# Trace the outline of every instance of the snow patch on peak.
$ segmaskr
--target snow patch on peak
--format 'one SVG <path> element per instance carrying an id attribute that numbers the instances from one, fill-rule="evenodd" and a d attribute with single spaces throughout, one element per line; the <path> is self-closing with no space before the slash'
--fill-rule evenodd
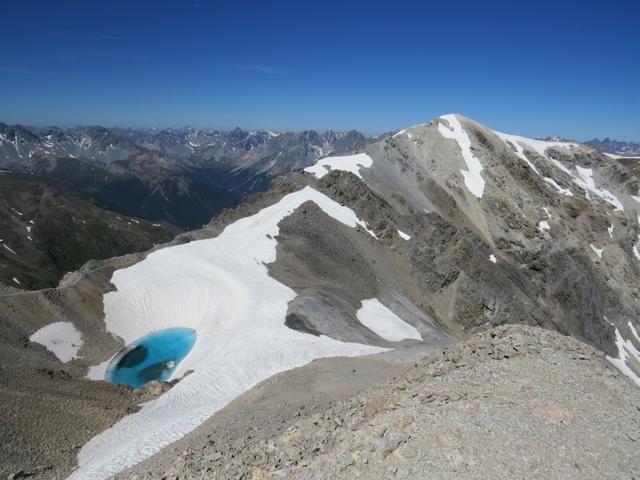
<path id="1" fill-rule="evenodd" d="M 593 173 L 590 168 L 586 168 L 576 165 L 576 169 L 578 176 L 574 178 L 574 182 L 587 191 L 593 193 L 615 207 L 615 210 L 623 211 L 624 207 L 620 200 L 617 197 L 607 190 L 596 188 L 593 177 Z"/>
<path id="2" fill-rule="evenodd" d="M 596 255 L 600 258 L 602 258 L 603 252 L 603 248 L 598 249 L 592 244 L 590 244 L 591 249 L 593 250 Z"/>
<path id="3" fill-rule="evenodd" d="M 400 237 L 403 239 L 407 241 L 410 240 L 411 236 L 400 230 L 397 230 Z"/>
<path id="4" fill-rule="evenodd" d="M 429 124 L 426 123 L 422 123 L 424 124 L 417 124 L 407 128 L 401 130 L 395 133 L 392 137 L 397 137 L 406 134 L 409 138 L 413 138 L 411 133 L 407 133 L 407 131 L 418 127 L 424 127 Z"/>
<path id="5" fill-rule="evenodd" d="M 345 156 L 327 157 L 319 160 L 312 166 L 305 168 L 304 171 L 312 174 L 319 178 L 321 178 L 328 174 L 331 170 L 338 170 L 351 172 L 362 179 L 360 172 L 360 168 L 371 168 L 373 161 L 370 156 L 365 153 Z"/>
<path id="6" fill-rule="evenodd" d="M 620 211 L 624 210 L 623 204 L 615 195 L 607 190 L 596 187 L 593 177 L 593 173 L 591 169 L 575 165 L 576 173 L 556 159 L 546 153 L 549 148 L 558 148 L 571 149 L 580 147 L 578 144 L 570 142 L 552 141 L 545 141 L 527 138 L 519 136 L 506 134 L 498 131 L 493 132 L 506 143 L 511 143 L 516 149 L 516 154 L 525 161 L 535 172 L 539 174 L 535 167 L 524 154 L 523 146 L 527 147 L 535 152 L 540 156 L 546 159 L 553 165 L 561 171 L 566 174 L 580 187 L 587 193 L 592 193 L 599 197 L 613 206 L 616 210 Z M 544 180 L 555 188 L 558 192 L 568 196 L 573 196 L 572 192 L 568 189 L 561 187 L 555 179 L 544 176 Z"/>
<path id="7" fill-rule="evenodd" d="M 629 321 L 628 324 L 629 327 L 637 341 L 640 342 L 640 337 L 635 327 L 632 323 L 633 322 Z"/>
<path id="8" fill-rule="evenodd" d="M 566 196 L 573 196 L 573 193 L 568 189 L 562 187 L 553 179 L 549 177 L 543 177 L 544 181 L 548 183 L 554 187 L 558 192 Z"/>
<path id="9" fill-rule="evenodd" d="M 613 326 L 615 330 L 615 342 L 618 349 L 618 358 L 607 356 L 607 360 L 633 381 L 640 387 L 640 376 L 630 367 L 629 362 L 630 358 L 634 358 L 636 363 L 640 363 L 640 352 L 630 340 L 626 340 L 615 325 L 607 320 L 605 316 L 605 320 Z M 634 328 L 632 331 L 637 338 L 637 333 Z"/>
<path id="10" fill-rule="evenodd" d="M 513 145 L 516 150 L 516 155 L 520 158 L 539 176 L 542 176 L 536 167 L 528 158 L 524 153 L 524 150 L 520 142 L 521 138 L 515 135 L 511 135 L 496 131 L 493 132 L 505 143 Z"/>
<path id="11" fill-rule="evenodd" d="M 447 127 L 441 122 L 438 123 L 438 129 L 441 135 L 446 138 L 455 140 L 458 144 L 461 150 L 463 158 L 467 166 L 467 170 L 460 170 L 463 175 L 466 187 L 472 194 L 478 198 L 482 198 L 485 183 L 481 173 L 483 166 L 477 157 L 475 157 L 471 151 L 471 140 L 455 114 L 441 116 L 440 119 L 448 121 L 449 127 Z"/>
<path id="12" fill-rule="evenodd" d="M 550 226 L 548 222 L 546 221 L 540 221 L 538 225 L 538 229 L 540 232 L 544 232 L 550 230 Z"/>

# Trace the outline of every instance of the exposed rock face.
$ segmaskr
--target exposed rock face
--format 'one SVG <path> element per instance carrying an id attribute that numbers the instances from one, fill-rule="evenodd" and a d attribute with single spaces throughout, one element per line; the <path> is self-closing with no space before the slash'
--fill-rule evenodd
<path id="1" fill-rule="evenodd" d="M 259 430 L 239 433 L 230 422 L 220 424 L 220 419 L 205 423 L 191 441 L 186 440 L 117 478 L 145 479 L 164 474 L 168 480 L 187 478 L 307 478 L 311 479 L 394 478 L 551 478 L 627 478 L 640 468 L 640 460 L 633 454 L 640 431 L 637 409 L 640 404 L 640 392 L 628 379 L 609 367 L 601 352 L 568 337 L 532 327 L 502 326 L 478 334 L 463 342 L 453 344 L 409 367 L 406 373 L 311 414 L 290 411 L 283 425 L 260 425 Z M 221 418 L 231 418 L 225 410 Z"/>

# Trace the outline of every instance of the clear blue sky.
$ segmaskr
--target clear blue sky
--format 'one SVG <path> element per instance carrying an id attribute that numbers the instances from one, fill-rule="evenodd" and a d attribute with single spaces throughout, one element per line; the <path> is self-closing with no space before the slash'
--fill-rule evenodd
<path id="1" fill-rule="evenodd" d="M 429 120 L 445 113 L 460 112 L 494 128 L 530 136 L 556 134 L 580 139 L 608 136 L 640 142 L 640 6 L 638 1 L 453 1 L 320 2 L 236 1 L 19 1 L 2 1 L 0 16 L 0 121 L 33 125 L 179 126 L 302 129 L 354 128 L 369 132 L 381 132 Z"/>

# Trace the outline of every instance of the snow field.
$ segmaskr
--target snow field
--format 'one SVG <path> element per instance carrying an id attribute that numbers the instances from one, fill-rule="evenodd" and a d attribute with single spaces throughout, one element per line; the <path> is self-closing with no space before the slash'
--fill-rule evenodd
<path id="1" fill-rule="evenodd" d="M 312 174 L 319 178 L 321 178 L 328 174 L 331 170 L 338 170 L 351 172 L 362 179 L 360 172 L 360 168 L 370 168 L 373 162 L 370 156 L 364 153 L 354 155 L 327 157 L 319 160 L 312 166 L 305 168 L 304 171 Z"/>
<path id="2" fill-rule="evenodd" d="M 412 326 L 405 322 L 386 307 L 376 298 L 362 300 L 362 305 L 356 315 L 358 319 L 362 324 L 382 338 L 389 341 L 400 341 L 406 339 L 422 340 L 420 333 Z"/>
<path id="3" fill-rule="evenodd" d="M 456 140 L 461 150 L 463 158 L 467 166 L 467 170 L 460 170 L 463 175 L 465 184 L 467 188 L 472 194 L 478 198 L 482 198 L 485 182 L 481 175 L 481 172 L 483 168 L 481 162 L 475 157 L 471 151 L 471 141 L 455 114 L 450 114 L 439 117 L 449 123 L 449 129 L 442 123 L 438 123 L 438 129 L 441 135 L 446 138 Z"/>
<path id="4" fill-rule="evenodd" d="M 107 478 L 145 459 L 192 430 L 236 397 L 274 374 L 303 365 L 317 358 L 333 356 L 354 356 L 378 353 L 387 349 L 300 333 L 283 325 L 288 303 L 296 296 L 293 290 L 269 276 L 266 265 L 276 260 L 278 223 L 305 202 L 312 201 L 334 219 L 352 228 L 366 225 L 350 210 L 309 186 L 284 197 L 277 203 L 230 225 L 217 237 L 158 250 L 131 267 L 114 272 L 112 282 L 117 289 L 104 295 L 106 329 L 129 343 L 150 332 L 171 327 L 189 327 L 197 331 L 197 340 L 192 350 L 176 369 L 173 378 L 180 378 L 188 370 L 194 371 L 162 396 L 95 437 L 82 448 L 78 455 L 79 467 L 70 479 L 98 479 Z M 99 372 L 104 363 L 93 371 Z"/>

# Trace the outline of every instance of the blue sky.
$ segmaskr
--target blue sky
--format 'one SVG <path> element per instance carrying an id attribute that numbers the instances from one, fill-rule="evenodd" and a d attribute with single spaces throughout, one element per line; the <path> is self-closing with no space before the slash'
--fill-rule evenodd
<path id="1" fill-rule="evenodd" d="M 445 113 L 460 112 L 498 130 L 532 136 L 557 134 L 579 139 L 607 136 L 640 142 L 640 2 L 624 1 L 594 2 L 439 1 L 371 2 L 307 2 L 109 1 L 23 1 L 3 2 L 0 25 L 3 52 L 0 62 L 0 121 L 33 125 L 179 126 L 290 129 L 358 129 L 368 132 L 380 132 L 426 121 Z"/>

